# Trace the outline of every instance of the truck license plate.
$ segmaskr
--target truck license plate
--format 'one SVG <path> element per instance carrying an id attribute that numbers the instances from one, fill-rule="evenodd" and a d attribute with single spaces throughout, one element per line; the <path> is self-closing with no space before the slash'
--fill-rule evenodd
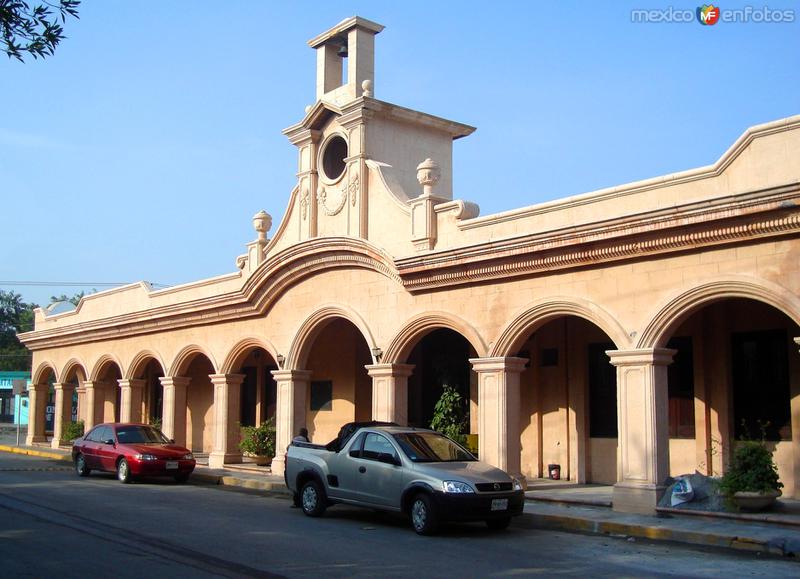
<path id="1" fill-rule="evenodd" d="M 508 504 L 508 499 L 492 499 L 491 507 L 491 511 L 500 511 L 507 510 Z"/>
<path id="2" fill-rule="evenodd" d="M 178 469 L 178 461 L 167 461 L 166 464 L 166 468 L 167 470 Z"/>

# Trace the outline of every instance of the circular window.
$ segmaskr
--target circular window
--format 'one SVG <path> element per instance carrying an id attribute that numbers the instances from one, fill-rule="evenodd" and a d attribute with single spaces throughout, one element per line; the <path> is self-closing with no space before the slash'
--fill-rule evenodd
<path id="1" fill-rule="evenodd" d="M 345 159 L 348 154 L 348 148 L 347 143 L 344 138 L 338 135 L 334 135 L 327 142 L 322 153 L 322 170 L 325 177 L 329 180 L 334 181 L 339 179 L 345 171 L 346 166 Z"/>

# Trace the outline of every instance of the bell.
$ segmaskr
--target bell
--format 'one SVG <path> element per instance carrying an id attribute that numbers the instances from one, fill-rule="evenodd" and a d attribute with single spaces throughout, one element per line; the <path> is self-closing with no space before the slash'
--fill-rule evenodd
<path id="1" fill-rule="evenodd" d="M 346 42 L 339 46 L 337 53 L 337 56 L 341 58 L 347 58 L 348 56 L 348 47 Z"/>

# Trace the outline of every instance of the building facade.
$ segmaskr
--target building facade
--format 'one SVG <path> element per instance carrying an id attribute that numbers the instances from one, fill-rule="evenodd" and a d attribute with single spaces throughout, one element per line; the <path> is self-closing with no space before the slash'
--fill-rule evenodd
<path id="1" fill-rule="evenodd" d="M 35 330 L 20 336 L 34 354 L 28 443 L 45 442 L 44 415 L 49 381 L 55 389 L 55 446 L 77 391 L 78 413 L 88 427 L 103 420 L 159 421 L 167 435 L 208 457 L 212 466 L 239 461 L 240 424 L 256 424 L 274 416 L 278 442 L 272 472 L 283 473 L 285 448 L 299 427 L 307 427 L 313 442 L 328 442 L 345 421 L 371 419 L 427 426 L 444 384 L 454 386 L 468 402 L 468 426 L 482 459 L 528 479 L 546 476 L 550 465 L 560 465 L 562 479 L 614 484 L 614 508 L 651 513 L 669 475 L 696 471 L 719 475 L 740 436 L 764 432 L 774 450 L 786 496 L 800 497 L 800 309 L 800 115 L 748 129 L 714 165 L 483 217 L 475 204 L 453 198 L 452 141 L 470 135 L 472 127 L 378 100 L 374 85 L 374 45 L 382 26 L 355 16 L 309 41 L 317 53 L 316 102 L 284 133 L 298 150 L 297 178 L 285 215 L 270 238 L 271 217 L 262 211 L 252 219 L 256 234 L 230 275 L 155 291 L 143 282 L 84 297 L 74 311 L 55 314 L 37 310 Z"/>

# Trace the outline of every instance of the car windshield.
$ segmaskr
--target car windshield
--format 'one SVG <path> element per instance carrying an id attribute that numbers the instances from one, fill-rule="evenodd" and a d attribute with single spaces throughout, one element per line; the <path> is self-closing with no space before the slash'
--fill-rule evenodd
<path id="1" fill-rule="evenodd" d="M 414 462 L 444 462 L 477 461 L 475 457 L 465 449 L 445 436 L 434 432 L 394 433 L 394 437 L 406 455 Z"/>
<path id="2" fill-rule="evenodd" d="M 124 444 L 165 444 L 170 442 L 159 430 L 149 426 L 140 426 L 126 426 L 117 428 L 117 438 L 119 443 Z"/>

